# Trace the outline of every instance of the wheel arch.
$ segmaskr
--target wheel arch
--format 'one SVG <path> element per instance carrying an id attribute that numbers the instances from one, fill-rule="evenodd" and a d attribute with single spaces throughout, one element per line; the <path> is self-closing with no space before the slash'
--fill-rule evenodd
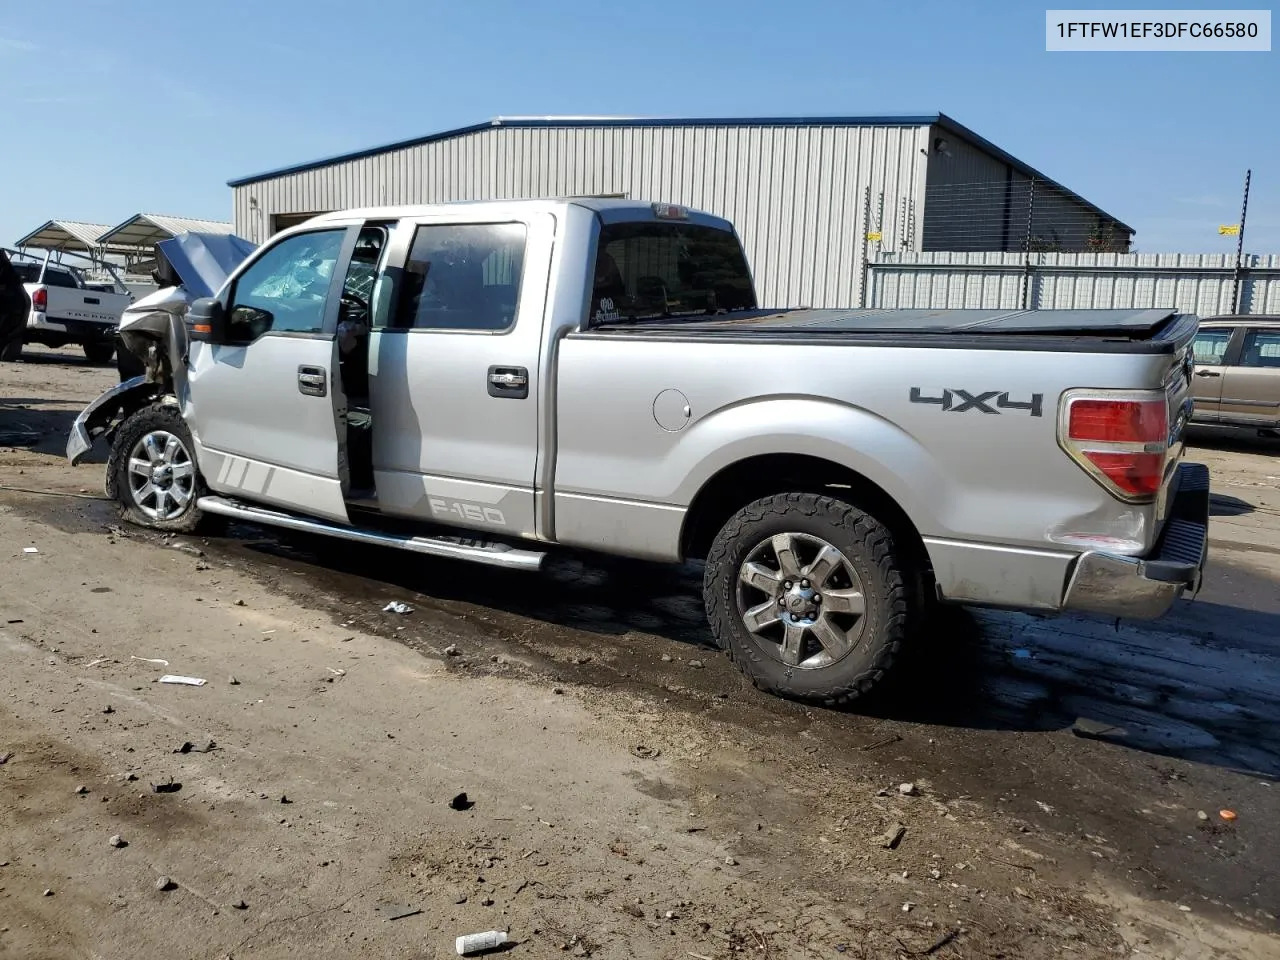
<path id="1" fill-rule="evenodd" d="M 931 569 L 928 553 L 918 527 L 901 505 L 881 486 L 848 466 L 815 455 L 788 453 L 769 453 L 744 458 L 720 469 L 698 491 L 686 512 L 680 539 L 681 556 L 685 559 L 705 559 L 720 528 L 738 510 L 757 499 L 785 492 L 812 493 L 843 500 L 876 517 L 889 529 L 899 547 L 907 554 L 914 569 L 927 576 Z"/>

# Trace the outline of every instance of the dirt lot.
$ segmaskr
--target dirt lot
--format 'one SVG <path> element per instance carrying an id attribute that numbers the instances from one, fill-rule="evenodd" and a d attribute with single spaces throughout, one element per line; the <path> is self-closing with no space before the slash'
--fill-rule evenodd
<path id="1" fill-rule="evenodd" d="M 0 958 L 446 957 L 459 933 L 509 929 L 515 956 L 722 958 L 1280 957 L 1280 588 L 1280 448 L 1257 441 L 1202 437 L 1191 454 L 1212 465 L 1216 490 L 1212 571 L 1202 596 L 1154 624 L 957 610 L 933 628 L 928 645 L 877 702 L 849 712 L 805 708 L 755 693 L 707 642 L 696 571 L 564 556 L 538 577 L 311 543 L 244 526 L 217 540 L 166 539 L 124 527 L 101 496 L 102 460 L 73 469 L 60 457 L 70 419 L 114 374 L 66 353 L 29 353 L 28 363 L 0 366 L 0 430 L 32 429 L 36 446 L 0 449 L 0 785 Z M 208 679 L 200 688 L 156 683 L 165 672 Z M 879 839 L 897 823 L 907 832 L 892 850 Z M 381 611 L 393 598 L 415 607 L 406 617 Z"/>

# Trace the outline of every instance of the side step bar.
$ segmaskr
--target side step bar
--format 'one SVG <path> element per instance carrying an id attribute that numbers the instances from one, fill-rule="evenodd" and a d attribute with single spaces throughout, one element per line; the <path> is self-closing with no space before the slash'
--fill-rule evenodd
<path id="1" fill-rule="evenodd" d="M 392 548 L 428 555 L 469 561 L 499 567 L 529 571 L 539 571 L 546 556 L 545 552 L 521 549 L 508 544 L 471 537 L 446 535 L 426 537 L 408 537 L 345 526 L 250 505 L 219 496 L 205 496 L 197 502 L 198 508 L 208 513 L 226 516 L 246 521 Z"/>

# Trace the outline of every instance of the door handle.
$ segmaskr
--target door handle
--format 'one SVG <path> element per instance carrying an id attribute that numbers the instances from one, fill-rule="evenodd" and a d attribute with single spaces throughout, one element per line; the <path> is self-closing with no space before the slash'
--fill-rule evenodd
<path id="1" fill-rule="evenodd" d="M 328 378 L 327 371 L 322 367 L 307 365 L 299 365 L 297 372 L 297 378 L 299 393 L 310 396 L 323 397 L 327 395 L 327 382 Z"/>
<path id="2" fill-rule="evenodd" d="M 1196 371 L 1195 375 L 1198 377 L 1220 377 L 1221 373 L 1219 372 L 1201 369 Z"/>
<path id="3" fill-rule="evenodd" d="M 526 367 L 490 366 L 487 373 L 487 387 L 488 393 L 491 397 L 502 398 L 523 399 L 528 397 L 529 385 L 528 371 Z"/>

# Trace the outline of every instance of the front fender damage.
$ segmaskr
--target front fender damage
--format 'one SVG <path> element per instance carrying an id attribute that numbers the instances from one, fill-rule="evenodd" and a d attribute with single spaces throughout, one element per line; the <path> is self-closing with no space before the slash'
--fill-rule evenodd
<path id="1" fill-rule="evenodd" d="M 110 433 L 114 426 L 137 410 L 151 403 L 164 392 L 162 385 L 151 381 L 144 375 L 124 381 L 105 391 L 81 411 L 71 427 L 67 444 L 67 458 L 72 465 L 77 465 L 90 450 L 99 437 Z"/>

